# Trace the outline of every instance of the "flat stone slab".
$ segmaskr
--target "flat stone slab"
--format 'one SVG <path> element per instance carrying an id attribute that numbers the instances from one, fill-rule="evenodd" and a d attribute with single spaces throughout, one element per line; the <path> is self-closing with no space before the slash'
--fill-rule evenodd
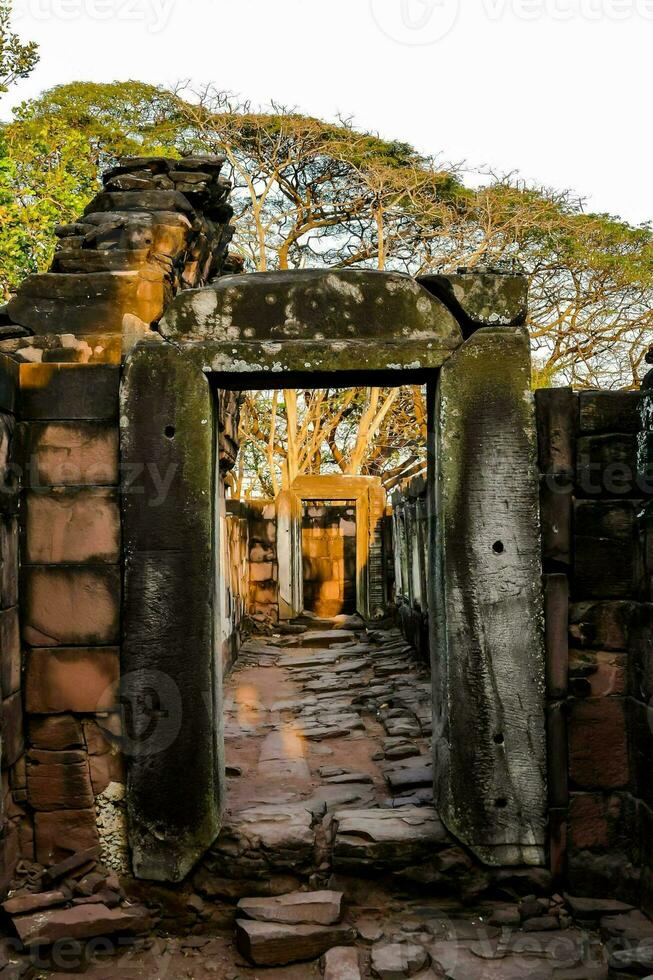
<path id="1" fill-rule="evenodd" d="M 209 851 L 209 860 L 212 871 L 221 876 L 231 878 L 264 878 L 272 872 L 295 872 L 304 869 L 312 869 L 315 861 L 315 833 L 313 829 L 314 812 L 309 804 L 281 803 L 265 803 L 246 808 L 232 815 L 226 822 L 217 840 Z"/>
<path id="2" fill-rule="evenodd" d="M 3 902 L 2 907 L 7 914 L 12 916 L 36 912 L 57 905 L 61 905 L 70 900 L 71 892 L 67 889 L 61 889 L 18 896 Z"/>
<path id="3" fill-rule="evenodd" d="M 403 806 L 392 809 L 342 810 L 333 814 L 337 829 L 334 844 L 334 866 L 344 868 L 373 868 L 380 871 L 401 868 L 425 860 L 431 860 L 440 848 L 451 845 L 452 841 L 434 809 L 427 807 Z"/>
<path id="4" fill-rule="evenodd" d="M 334 947 L 325 954 L 322 962 L 323 972 L 323 980 L 362 980 L 359 961 L 359 955 L 357 949 L 353 947 Z"/>
<path id="5" fill-rule="evenodd" d="M 344 772 L 336 775 L 325 777 L 325 781 L 331 785 L 358 783 L 361 784 L 370 783 L 374 782 L 372 776 L 366 773 L 354 772 Z"/>
<path id="6" fill-rule="evenodd" d="M 299 653 L 296 655 L 289 654 L 282 657 L 277 661 L 278 667 L 291 668 L 301 668 L 315 666 L 328 666 L 337 664 L 337 653 L 320 653 L 315 655 Z"/>
<path id="7" fill-rule="evenodd" d="M 138 933 L 147 931 L 150 924 L 150 917 L 147 909 L 135 906 L 130 908 L 109 908 L 100 902 L 63 909 L 40 911 L 32 915 L 16 916 L 12 921 L 22 942 L 26 946 L 51 945 L 60 940 L 69 939 L 83 939 L 112 934 L 117 932 Z"/>
<path id="8" fill-rule="evenodd" d="M 360 783 L 356 784 L 336 785 L 323 785 L 317 788 L 312 796 L 312 800 L 325 804 L 329 810 L 333 810 L 356 803 L 359 807 L 368 805 L 373 803 L 374 797 L 371 785 L 367 783 Z"/>
<path id="9" fill-rule="evenodd" d="M 373 975 L 383 980 L 400 980 L 414 975 L 429 966 L 430 958 L 428 952 L 422 947 L 414 944 L 394 943 L 373 947 L 371 955 L 371 966 Z"/>
<path id="10" fill-rule="evenodd" d="M 275 897 L 242 898 L 238 903 L 238 913 L 256 921 L 292 924 L 305 924 L 332 925 L 340 921 L 342 914 L 343 893 L 329 890 L 306 892 L 297 891 Z"/>
<path id="11" fill-rule="evenodd" d="M 553 980 L 554 970 L 544 955 L 541 959 L 532 953 L 512 956 L 498 956 L 495 960 L 488 956 L 488 944 L 483 942 L 462 943 L 458 941 L 433 943 L 429 948 L 432 963 L 445 973 L 435 973 L 436 976 L 444 975 L 450 980 Z M 591 974 L 583 972 L 579 977 L 589 980 Z M 562 978 L 567 974 L 561 973 Z"/>
<path id="12" fill-rule="evenodd" d="M 653 946 L 653 923 L 640 910 L 634 910 L 627 913 L 602 917 L 600 921 L 600 928 L 602 937 L 606 942 L 615 939 L 628 942 L 632 944 L 645 942 L 649 946 Z"/>
<path id="13" fill-rule="evenodd" d="M 279 966 L 314 959 L 320 956 L 332 947 L 350 945 L 354 942 L 354 931 L 346 925 L 292 925 L 243 919 L 237 919 L 236 924 L 236 945 L 239 951 L 252 962 L 260 966 Z"/>
<path id="14" fill-rule="evenodd" d="M 323 645 L 328 648 L 333 644 L 340 644 L 347 640 L 355 641 L 356 637 L 354 633 L 348 630 L 318 630 L 314 631 L 309 631 L 298 638 L 299 645 L 303 648 Z"/>
<path id="15" fill-rule="evenodd" d="M 331 738 L 339 737 L 348 735 L 352 729 L 350 726 L 342 725 L 335 725 L 331 726 L 319 726 L 302 728 L 298 729 L 299 733 L 304 738 L 311 741 L 319 741 Z"/>
<path id="16" fill-rule="evenodd" d="M 295 779 L 302 780 L 310 780 L 310 767 L 305 759 L 273 759 L 259 762 L 258 767 L 258 771 L 260 775 L 267 779 L 276 780 Z"/>
<path id="17" fill-rule="evenodd" d="M 409 276 L 367 269 L 311 269 L 221 276 L 212 286 L 181 292 L 168 307 L 159 328 L 165 338 L 188 346 L 190 356 L 196 344 L 198 361 L 216 371 L 259 372 L 266 370 L 277 374 L 302 369 L 309 360 L 314 370 L 337 370 L 439 367 L 463 341 L 460 326 L 444 304 Z M 308 624 L 309 616 L 296 620 Z"/>
<path id="18" fill-rule="evenodd" d="M 565 899 L 572 913 L 575 918 L 589 920 L 597 920 L 605 916 L 618 915 L 632 911 L 634 907 L 618 900 L 610 899 L 576 897 L 565 893 Z"/>
<path id="19" fill-rule="evenodd" d="M 361 671 L 367 668 L 371 663 L 370 659 L 352 659 L 339 664 L 334 669 L 334 673 L 337 674 L 356 671 Z"/>
<path id="20" fill-rule="evenodd" d="M 401 792 L 418 788 L 431 786 L 433 782 L 433 771 L 431 767 L 425 766 L 417 766 L 412 768 L 392 770 L 385 773 L 385 777 L 391 789 L 395 792 Z"/>

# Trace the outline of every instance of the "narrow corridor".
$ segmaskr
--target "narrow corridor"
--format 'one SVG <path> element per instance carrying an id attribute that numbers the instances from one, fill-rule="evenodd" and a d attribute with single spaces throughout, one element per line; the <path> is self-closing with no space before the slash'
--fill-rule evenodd
<path id="1" fill-rule="evenodd" d="M 228 806 L 231 814 L 255 803 L 323 802 L 327 809 L 432 803 L 430 746 L 431 718 L 429 673 L 397 630 L 367 632 L 357 617 L 341 617 L 334 628 L 309 629 L 297 634 L 250 639 L 243 647 L 225 692 L 226 723 L 225 735 L 229 781 Z"/>

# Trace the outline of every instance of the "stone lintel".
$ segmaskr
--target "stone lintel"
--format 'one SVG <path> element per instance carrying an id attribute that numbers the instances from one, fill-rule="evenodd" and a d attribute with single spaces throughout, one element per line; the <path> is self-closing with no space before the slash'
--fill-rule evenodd
<path id="1" fill-rule="evenodd" d="M 369 270 L 333 270 L 317 269 L 221 277 L 213 286 L 181 292 L 168 309 L 159 327 L 163 336 L 178 343 L 217 343 L 216 356 L 233 348 L 232 365 L 239 359 L 238 345 L 252 345 L 258 367 L 244 370 L 265 370 L 266 363 L 274 370 L 352 370 L 358 357 L 374 356 L 373 348 L 397 348 L 397 364 L 402 368 L 427 356 L 428 362 L 420 366 L 437 366 L 462 342 L 458 323 L 444 305 L 408 276 Z M 279 356 L 291 342 L 301 344 L 292 363 Z M 369 365 L 388 368 L 393 364 L 384 351 L 383 362 Z M 213 370 L 238 370 L 232 366 Z"/>
<path id="2" fill-rule="evenodd" d="M 379 340 L 326 341 L 320 342 L 296 341 L 248 343 L 234 342 L 216 342 L 208 340 L 182 346 L 190 360 L 198 364 L 205 373 L 229 374 L 235 376 L 270 376 L 270 387 L 283 386 L 286 375 L 342 373 L 354 375 L 369 372 L 421 372 L 439 368 L 456 346 L 445 348 L 438 342 L 420 340 L 403 343 L 384 343 Z"/>
<path id="3" fill-rule="evenodd" d="M 468 337 L 477 329 L 484 326 L 520 326 L 526 323 L 528 311 L 528 280 L 525 276 L 469 269 L 455 274 L 430 274 L 418 277 L 417 281 L 434 296 L 441 300 L 461 324 L 464 336 Z"/>

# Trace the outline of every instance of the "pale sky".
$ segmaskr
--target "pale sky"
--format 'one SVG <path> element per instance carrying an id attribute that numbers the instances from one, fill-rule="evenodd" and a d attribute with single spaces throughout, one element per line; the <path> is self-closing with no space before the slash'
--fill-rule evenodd
<path id="1" fill-rule="evenodd" d="M 258 103 L 277 102 L 331 121 L 339 113 L 352 117 L 358 126 L 412 144 L 422 151 L 441 154 L 442 159 L 519 172 L 524 179 L 575 191 L 587 198 L 588 209 L 606 211 L 637 223 L 653 219 L 651 108 L 651 52 L 653 48 L 653 0 L 329 0 L 320 4 L 315 0 L 14 0 L 15 26 L 23 38 L 39 41 L 42 60 L 31 78 L 15 87 L 1 102 L 5 119 L 12 105 L 53 85 L 73 80 L 107 81 L 131 78 L 168 85 L 187 78 L 198 84 L 209 82 Z"/>

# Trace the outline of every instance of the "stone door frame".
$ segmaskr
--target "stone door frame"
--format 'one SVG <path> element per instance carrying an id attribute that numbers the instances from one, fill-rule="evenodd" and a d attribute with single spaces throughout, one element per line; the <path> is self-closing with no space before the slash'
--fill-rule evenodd
<path id="1" fill-rule="evenodd" d="M 383 582 L 379 580 L 382 570 L 380 555 L 382 544 L 379 523 L 385 508 L 386 494 L 380 479 L 375 477 L 330 474 L 321 476 L 298 476 L 288 490 L 279 492 L 275 501 L 277 513 L 277 552 L 279 583 L 279 613 L 282 620 L 292 619 L 303 612 L 303 580 L 301 536 L 302 504 L 304 500 L 354 500 L 356 512 L 356 609 L 366 619 L 370 620 L 383 612 Z"/>
<path id="2" fill-rule="evenodd" d="M 487 865 L 544 864 L 546 839 L 546 807 L 543 627 L 536 440 L 528 334 L 524 328 L 507 325 L 480 328 L 466 341 L 446 307 L 404 276 L 361 273 L 227 277 L 214 287 L 179 294 L 160 326 L 164 341 L 138 343 L 126 360 L 121 393 L 121 463 L 133 479 L 123 490 L 124 596 L 122 665 L 128 699 L 137 710 L 160 680 L 157 696 L 171 691 L 171 703 L 156 704 L 169 739 L 142 746 L 130 756 L 128 783 L 129 836 L 138 877 L 169 881 L 181 881 L 219 833 L 225 800 L 222 732 L 219 515 L 221 481 L 217 479 L 215 396 L 211 386 L 240 390 L 252 387 L 298 386 L 428 383 L 429 602 L 432 662 L 435 804 L 449 830 Z M 148 467 L 164 463 L 171 479 L 159 510 L 151 505 L 161 492 Z"/>

